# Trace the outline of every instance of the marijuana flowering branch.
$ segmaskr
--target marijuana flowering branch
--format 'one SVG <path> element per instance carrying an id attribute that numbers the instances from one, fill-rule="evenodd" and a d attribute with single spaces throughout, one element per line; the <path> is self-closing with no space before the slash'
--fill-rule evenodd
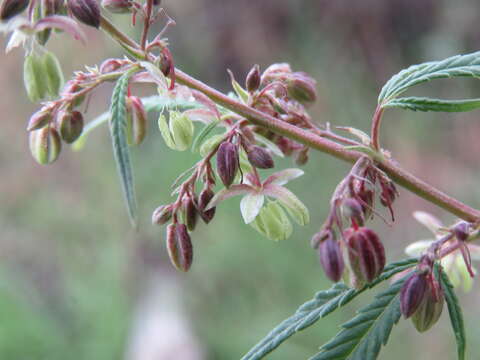
<path id="1" fill-rule="evenodd" d="M 302 170 L 294 168 L 279 170 L 268 176 L 263 176 L 263 170 L 275 168 L 275 157 L 291 156 L 299 167 L 309 160 L 312 148 L 353 164 L 351 170 L 339 184 L 331 198 L 329 216 L 311 240 L 327 276 L 335 283 L 332 289 L 319 293 L 245 355 L 242 359 L 260 359 L 297 332 L 308 327 L 363 292 L 392 277 L 395 281 L 388 289 L 377 295 L 373 303 L 360 311 L 358 316 L 343 325 L 336 337 L 324 345 L 312 359 L 375 359 L 401 316 L 410 318 L 418 331 L 425 332 L 438 321 L 446 301 L 456 339 L 459 359 L 465 359 L 465 335 L 462 313 L 452 286 L 471 281 L 476 272 L 471 261 L 480 256 L 480 247 L 474 244 L 480 230 L 480 212 L 447 195 L 402 169 L 380 145 L 380 126 L 386 109 L 394 107 L 417 111 L 469 111 L 480 107 L 478 99 L 450 100 L 399 96 L 414 85 L 440 78 L 480 76 L 480 53 L 456 56 L 443 60 L 413 66 L 392 77 L 381 90 L 373 118 L 370 136 L 356 128 L 334 127 L 349 134 L 344 136 L 334 132 L 329 124 L 318 124 L 311 119 L 307 109 L 317 98 L 315 79 L 305 72 L 293 71 L 288 63 L 273 64 L 262 72 L 257 64 L 251 68 L 242 87 L 236 80 L 233 73 L 229 72 L 234 93 L 228 96 L 177 69 L 164 32 L 174 23 L 158 0 L 102 0 L 101 5 L 109 13 L 130 15 L 133 27 L 140 23 L 142 28 L 139 42 L 132 40 L 106 17 L 96 0 L 3 0 L 0 7 L 1 29 L 11 35 L 6 51 L 21 46 L 25 49 L 24 72 L 25 88 L 30 99 L 42 105 L 28 122 L 31 154 L 39 164 L 49 164 L 57 159 L 65 143 L 81 147 L 88 132 L 108 120 L 114 154 L 130 219 L 136 224 L 136 201 L 130 149 L 142 143 L 148 130 L 148 112 L 158 112 L 158 128 L 166 145 L 175 152 L 190 149 L 200 154 L 201 159 L 177 178 L 172 186 L 174 201 L 161 205 L 153 212 L 152 223 L 166 226 L 166 247 L 172 264 L 181 271 L 188 271 L 193 263 L 194 245 L 191 237 L 200 219 L 207 225 L 214 219 L 219 204 L 231 197 L 242 196 L 240 207 L 243 220 L 265 237 L 277 241 L 289 238 L 293 231 L 292 221 L 303 226 L 310 221 L 309 209 L 284 185 L 304 174 Z M 427 213 L 416 213 L 416 218 L 435 232 L 435 240 L 410 245 L 406 251 L 413 258 L 387 265 L 385 246 L 375 231 L 366 225 L 375 214 L 389 223 L 394 221 L 394 203 L 399 194 L 395 183 L 463 219 L 447 228 Z M 81 41 L 86 41 L 80 23 L 103 30 L 125 50 L 125 58 L 107 59 L 101 64 L 75 73 L 65 84 L 59 60 L 45 48 L 53 29 L 60 29 Z M 99 86 L 106 82 L 115 82 L 109 114 L 85 124 L 84 120 L 89 98 Z M 147 100 L 134 95 L 136 83 L 150 83 L 158 95 Z M 165 27 L 150 40 L 151 25 L 161 19 L 166 21 Z M 387 217 L 377 209 L 377 203 L 386 209 Z M 196 123 L 202 124 L 202 130 L 196 135 Z"/>

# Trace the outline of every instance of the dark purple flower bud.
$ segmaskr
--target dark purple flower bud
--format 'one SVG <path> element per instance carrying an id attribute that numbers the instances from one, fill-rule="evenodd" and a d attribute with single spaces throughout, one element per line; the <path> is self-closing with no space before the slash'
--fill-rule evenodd
<path id="1" fill-rule="evenodd" d="M 239 159 L 237 147 L 236 145 L 230 142 L 224 141 L 219 147 L 217 153 L 217 172 L 223 183 L 227 188 L 232 184 L 235 178 L 238 169 Z"/>
<path id="2" fill-rule="evenodd" d="M 198 210 L 203 221 L 207 224 L 212 220 L 215 214 L 216 208 L 217 207 L 214 207 L 208 210 L 205 210 L 207 206 L 211 200 L 214 196 L 214 192 L 209 188 L 207 188 L 202 191 L 199 196 L 198 205 Z"/>
<path id="3" fill-rule="evenodd" d="M 178 224 L 176 225 L 172 224 L 167 227 L 167 248 L 171 262 L 179 270 L 188 271 L 191 266 L 193 259 L 193 249 L 191 239 L 188 233 L 186 225 L 182 224 Z"/>
<path id="4" fill-rule="evenodd" d="M 259 88 L 261 80 L 261 76 L 260 72 L 259 65 L 254 65 L 248 74 L 246 78 L 246 88 L 248 92 L 252 93 L 256 91 Z"/>
<path id="5" fill-rule="evenodd" d="M 352 198 L 347 198 L 342 201 L 341 206 L 342 211 L 344 216 L 348 218 L 355 224 L 358 226 L 363 226 L 365 220 L 364 215 L 363 209 L 360 203 L 356 199 Z"/>
<path id="6" fill-rule="evenodd" d="M 274 167 L 274 163 L 273 159 L 266 149 L 263 148 L 259 146 L 253 146 L 248 152 L 247 154 L 249 162 L 254 166 L 261 169 L 269 169 Z"/>
<path id="7" fill-rule="evenodd" d="M 368 282 L 370 282 L 376 278 L 382 271 L 385 265 L 385 251 L 383 245 L 377 235 L 370 229 L 363 227 L 356 229 L 350 228 L 345 231 L 344 236 L 346 242 L 348 253 L 350 269 L 352 278 L 351 277 L 352 286 L 356 288 L 361 288 Z"/>
<path id="8" fill-rule="evenodd" d="M 57 119 L 58 127 L 61 137 L 66 143 L 72 143 L 82 134 L 84 124 L 83 115 L 78 111 L 68 112 L 70 111 L 62 111 L 57 115 Z"/>
<path id="9" fill-rule="evenodd" d="M 440 288 L 435 296 L 433 289 L 429 286 L 426 292 L 425 297 L 418 308 L 412 316 L 411 319 L 416 329 L 420 332 L 424 332 L 428 330 L 437 323 L 440 317 L 443 310 L 444 299 L 443 290 Z"/>
<path id="10" fill-rule="evenodd" d="M 198 217 L 198 213 L 196 207 L 196 202 L 194 198 L 190 196 L 187 196 L 183 201 L 183 206 L 185 223 L 189 231 L 193 231 L 195 229 L 197 222 Z"/>
<path id="11" fill-rule="evenodd" d="M 96 0 L 68 0 L 68 7 L 69 11 L 73 14 L 76 19 L 85 24 L 93 27 L 98 28 L 100 24 L 100 8 Z"/>
<path id="12" fill-rule="evenodd" d="M 161 205 L 153 212 L 152 217 L 152 224 L 162 225 L 166 223 L 171 219 L 172 215 L 172 211 L 171 206 L 165 205 Z"/>
<path id="13" fill-rule="evenodd" d="M 468 239 L 470 231 L 470 224 L 464 221 L 462 221 L 455 225 L 453 229 L 456 238 L 460 241 L 465 241 Z"/>
<path id="14" fill-rule="evenodd" d="M 108 11 L 115 14 L 122 14 L 129 13 L 132 6 L 132 1 L 128 0 L 102 0 L 101 4 L 103 8 L 104 8 Z"/>
<path id="15" fill-rule="evenodd" d="M 0 7 L 0 21 L 4 21 L 8 20 L 24 11 L 27 7 L 29 3 L 29 0 L 3 0 Z"/>
<path id="16" fill-rule="evenodd" d="M 50 108 L 48 108 L 44 107 L 32 115 L 30 119 L 27 127 L 27 131 L 31 131 L 39 129 L 43 127 L 48 124 L 52 117 Z"/>
<path id="17" fill-rule="evenodd" d="M 331 231 L 329 236 L 324 240 L 320 242 L 318 250 L 321 264 L 324 269 L 325 273 L 333 282 L 337 282 L 341 279 L 344 269 L 344 262 L 341 249 L 339 243 L 335 239 Z"/>
<path id="18" fill-rule="evenodd" d="M 401 290 L 400 297 L 400 305 L 401 311 L 405 318 L 408 318 L 414 314 L 421 304 L 426 294 L 427 286 L 426 274 L 421 274 L 416 271 L 405 281 Z"/>
<path id="19" fill-rule="evenodd" d="M 289 78 L 287 82 L 287 90 L 290 97 L 302 103 L 310 103 L 315 101 L 317 97 L 316 90 L 316 81 L 306 73 L 298 72 L 292 74 Z"/>

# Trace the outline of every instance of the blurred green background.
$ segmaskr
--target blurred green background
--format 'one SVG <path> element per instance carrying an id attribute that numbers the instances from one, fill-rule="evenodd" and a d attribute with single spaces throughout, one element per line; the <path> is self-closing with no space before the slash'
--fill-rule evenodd
<path id="1" fill-rule="evenodd" d="M 164 247 L 164 228 L 150 226 L 150 214 L 156 206 L 171 201 L 169 187 L 178 174 L 197 161 L 197 154 L 173 152 L 164 145 L 153 120 L 145 143 L 133 151 L 141 225 L 136 233 L 130 228 L 115 169 L 107 127 L 99 128 L 89 139 L 86 148 L 77 154 L 65 147 L 58 161 L 50 166 L 38 166 L 30 156 L 25 129 L 29 115 L 37 108 L 26 100 L 22 77 L 22 50 L 0 57 L 2 127 L 0 138 L 0 359 L 18 360 L 89 360 L 238 359 L 259 339 L 318 290 L 330 287 L 308 242 L 327 214 L 329 196 L 349 167 L 321 153 L 312 153 L 303 177 L 288 185 L 310 208 L 312 223 L 304 228 L 296 227 L 291 239 L 275 244 L 242 223 L 237 198 L 221 205 L 213 222 L 208 227 L 203 225 L 193 234 L 196 261 L 188 275 L 172 271 Z M 368 129 L 379 88 L 393 74 L 411 64 L 480 49 L 480 4 L 476 1 L 393 0 L 389 1 L 293 0 L 219 0 L 164 1 L 164 6 L 177 23 L 168 33 L 176 63 L 187 72 L 228 92 L 227 67 L 241 80 L 255 62 L 263 68 L 274 62 L 289 62 L 295 70 L 310 72 L 318 81 L 319 100 L 310 112 L 317 121 Z M 383 143 L 405 168 L 472 205 L 479 208 L 478 163 L 480 125 L 479 112 L 459 114 L 425 114 L 394 110 L 386 112 L 383 133 Z M 446 311 L 440 323 L 426 334 L 419 335 L 409 322 L 401 321 L 379 359 L 447 360 L 455 357 L 453 337 Z M 397 221 L 391 228 L 377 220 L 374 225 L 384 240 L 390 261 L 402 258 L 406 244 L 430 236 L 410 215 L 415 210 L 430 211 L 449 223 L 455 218 L 402 190 L 396 206 Z M 306 359 L 339 330 L 337 325 L 353 316 L 356 308 L 370 300 L 373 294 L 366 294 L 347 307 L 293 338 L 268 358 L 274 360 Z M 61 59 L 66 75 L 108 57 L 122 56 L 122 50 L 101 33 L 88 29 L 89 44 L 85 47 L 57 34 L 48 45 Z M 455 98 L 480 96 L 478 81 L 441 81 L 417 88 L 412 94 Z M 471 293 L 460 295 L 466 314 L 470 359 L 480 359 L 480 331 L 477 327 L 479 286 L 475 285 Z M 111 86 L 100 88 L 88 107 L 89 120 L 108 108 Z M 121 16 L 114 20 L 128 29 L 130 19 Z M 278 168 L 293 166 L 290 159 L 276 162 Z M 138 29 L 130 29 L 131 36 L 138 36 Z"/>

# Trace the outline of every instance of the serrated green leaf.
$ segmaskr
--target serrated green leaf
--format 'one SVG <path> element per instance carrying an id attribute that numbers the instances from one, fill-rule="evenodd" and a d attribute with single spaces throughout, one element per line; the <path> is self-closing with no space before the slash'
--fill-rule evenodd
<path id="1" fill-rule="evenodd" d="M 213 131 L 220 121 L 218 120 L 214 120 L 203 128 L 200 132 L 196 137 L 193 142 L 192 148 L 192 152 L 196 152 L 199 151 L 199 148 L 209 134 Z"/>
<path id="2" fill-rule="evenodd" d="M 398 322 L 401 316 L 399 294 L 402 286 L 406 278 L 395 282 L 386 290 L 377 295 L 372 303 L 361 309 L 356 317 L 342 325 L 342 330 L 330 341 L 321 347 L 321 352 L 313 356 L 310 360 L 373 360 L 377 358 L 382 346 L 386 345 L 392 329 L 394 325 Z"/>
<path id="3" fill-rule="evenodd" d="M 401 261 L 392 263 L 386 266 L 381 275 L 371 283 L 359 290 L 352 289 L 342 283 L 335 284 L 328 290 L 318 292 L 313 299 L 300 306 L 294 315 L 285 320 L 276 327 L 263 339 L 248 352 L 241 360 L 258 360 L 263 358 L 296 333 L 312 325 L 337 309 L 347 304 L 357 296 L 366 290 L 373 287 L 395 275 L 417 264 L 418 259 L 407 259 Z"/>
<path id="4" fill-rule="evenodd" d="M 403 98 L 393 99 L 381 106 L 384 108 L 401 108 L 416 111 L 421 111 L 425 112 L 429 111 L 444 112 L 464 112 L 474 110 L 480 108 L 480 99 L 470 99 L 452 100 L 436 99 L 421 97 L 407 97 Z"/>
<path id="5" fill-rule="evenodd" d="M 120 178 L 129 216 L 133 225 L 136 226 L 136 211 L 137 209 L 134 182 L 126 131 L 127 121 L 126 99 L 129 77 L 138 69 L 133 69 L 128 71 L 120 77 L 116 84 L 112 94 L 110 114 L 111 114 L 110 123 L 110 130 L 112 141 L 115 160 Z"/>
<path id="6" fill-rule="evenodd" d="M 380 93 L 378 100 L 379 104 L 385 103 L 402 93 L 413 86 L 436 79 L 458 77 L 480 77 L 480 52 L 476 52 L 470 54 L 458 55 L 439 61 L 434 61 L 411 66 L 395 75 L 385 84 Z"/>
<path id="7" fill-rule="evenodd" d="M 462 310 L 460 306 L 452 284 L 451 283 L 446 273 L 441 270 L 440 266 L 437 263 L 435 266 L 435 277 L 440 280 L 441 284 L 444 294 L 448 309 L 453 331 L 456 339 L 458 359 L 463 360 L 465 359 L 466 343 L 466 337 L 463 317 Z"/>

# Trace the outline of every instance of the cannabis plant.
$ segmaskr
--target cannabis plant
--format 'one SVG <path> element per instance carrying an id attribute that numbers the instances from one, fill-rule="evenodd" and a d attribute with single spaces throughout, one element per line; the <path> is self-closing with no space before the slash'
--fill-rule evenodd
<path id="1" fill-rule="evenodd" d="M 359 129 L 318 123 L 310 117 L 308 110 L 317 97 L 315 80 L 307 73 L 293 69 L 286 63 L 276 63 L 262 70 L 258 65 L 252 66 L 242 86 L 230 71 L 232 93 L 224 94 L 178 69 L 165 34 L 174 21 L 161 6 L 161 0 L 102 0 L 101 6 L 94 0 L 3 0 L 0 9 L 1 29 L 10 36 L 6 51 L 22 46 L 25 52 L 23 68 L 26 94 L 41 107 L 31 117 L 27 126 L 31 153 L 39 164 L 56 162 L 64 146 L 81 148 L 90 132 L 105 123 L 109 124 L 114 155 L 129 217 L 134 227 L 137 222 L 137 207 L 130 152 L 144 140 L 147 131 L 157 131 L 167 146 L 176 151 L 191 150 L 202 158 L 179 176 L 172 185 L 172 202 L 158 205 L 152 216 L 153 224 L 165 227 L 166 248 L 173 266 L 187 272 L 194 263 L 195 228 L 199 221 L 215 226 L 214 220 L 218 205 L 234 196 L 241 196 L 240 209 L 244 222 L 269 239 L 279 241 L 291 237 L 295 224 L 306 225 L 310 218 L 308 209 L 286 185 L 305 173 L 297 168 L 279 169 L 265 177 L 263 169 L 275 169 L 276 158 L 291 157 L 299 167 L 308 161 L 310 150 L 316 150 L 354 165 L 335 190 L 329 204 L 329 214 L 311 241 L 326 275 L 334 283 L 330 289 L 321 291 L 275 328 L 243 356 L 243 360 L 261 359 L 281 345 L 284 341 L 349 303 L 360 294 L 390 280 L 388 287 L 376 295 L 372 303 L 360 309 L 353 319 L 343 324 L 339 333 L 310 358 L 316 360 L 373 360 L 387 342 L 393 327 L 401 318 L 410 319 L 419 332 L 429 331 L 440 318 L 446 304 L 457 346 L 458 360 L 466 359 L 466 337 L 461 309 L 454 288 L 462 283 L 467 287 L 475 273 L 471 260 L 480 257 L 480 247 L 474 243 L 479 239 L 480 212 L 449 196 L 405 170 L 380 143 L 380 129 L 386 109 L 397 108 L 413 111 L 463 112 L 480 108 L 480 99 L 449 100 L 424 97 L 404 97 L 404 93 L 414 86 L 439 78 L 480 77 L 480 53 L 465 54 L 412 66 L 393 76 L 381 89 L 369 134 Z M 395 203 L 401 187 L 459 217 L 453 225 L 444 225 L 428 213 L 418 212 L 414 216 L 434 233 L 434 240 L 414 243 L 407 248 L 408 258 L 386 265 L 385 244 L 368 224 L 374 215 L 389 223 L 395 221 Z M 49 38 L 63 32 L 82 42 L 87 41 L 82 28 L 86 25 L 101 30 L 123 49 L 125 57 L 106 59 L 100 64 L 76 72 L 65 83 L 59 60 L 46 48 Z M 85 122 L 85 105 L 98 86 L 106 82 L 115 82 L 108 113 Z M 130 15 L 133 26 L 141 26 L 140 40 L 133 40 L 110 20 L 107 15 Z M 152 84 L 153 96 L 141 98 L 134 94 L 138 83 Z M 148 113 L 156 114 L 158 129 L 148 130 Z M 166 24 L 158 34 L 151 34 L 151 27 L 158 20 Z"/>

